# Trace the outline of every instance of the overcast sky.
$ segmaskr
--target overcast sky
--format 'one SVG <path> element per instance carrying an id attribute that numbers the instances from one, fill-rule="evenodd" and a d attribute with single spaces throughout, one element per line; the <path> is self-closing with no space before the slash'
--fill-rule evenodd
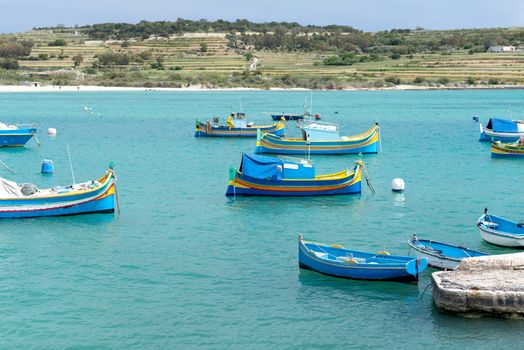
<path id="1" fill-rule="evenodd" d="M 231 20 L 242 18 L 257 22 L 272 21 L 294 21 L 304 24 L 333 24 L 350 25 L 356 28 L 371 31 L 396 28 L 414 28 L 418 26 L 434 29 L 524 26 L 524 0 L 378 0 L 322 0 L 318 1 L 298 0 L 263 0 L 259 1 L 213 0 L 94 0 L 85 1 L 65 0 L 0 0 L 0 32 L 10 32 L 25 31 L 35 27 L 63 24 L 68 26 L 110 22 L 126 22 L 135 23 L 141 20 L 175 20 L 180 17 L 188 19 Z"/>

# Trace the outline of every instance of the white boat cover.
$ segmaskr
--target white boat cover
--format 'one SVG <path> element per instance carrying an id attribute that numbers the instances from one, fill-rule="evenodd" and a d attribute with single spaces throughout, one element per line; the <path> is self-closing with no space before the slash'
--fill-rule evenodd
<path id="1" fill-rule="evenodd" d="M 0 178 L 0 198 L 18 198 L 23 197 L 23 195 L 20 189 L 20 188 L 16 182 L 10 181 L 3 178 Z"/>

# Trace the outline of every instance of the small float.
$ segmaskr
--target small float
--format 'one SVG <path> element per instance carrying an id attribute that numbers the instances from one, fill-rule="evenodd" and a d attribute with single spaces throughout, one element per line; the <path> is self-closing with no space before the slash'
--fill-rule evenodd
<path id="1" fill-rule="evenodd" d="M 25 145 L 32 137 L 36 135 L 37 129 L 36 125 L 14 124 L 7 124 L 0 122 L 0 147 L 21 147 Z"/>
<path id="2" fill-rule="evenodd" d="M 364 132 L 353 136 L 340 136 L 338 125 L 331 123 L 327 123 L 315 121 L 309 121 L 300 125 L 302 136 L 301 138 L 289 138 L 283 137 L 269 133 L 264 134 L 260 134 L 257 138 L 255 153 L 294 154 L 347 154 L 370 153 L 379 153 L 380 143 L 379 127 L 377 123 Z"/>
<path id="3" fill-rule="evenodd" d="M 453 269 L 465 258 L 483 256 L 488 255 L 488 254 L 476 251 L 463 247 L 435 241 L 423 239 L 419 239 L 415 233 L 408 242 L 409 248 L 414 250 L 415 254 L 418 258 L 427 258 L 429 266 L 439 269 Z"/>
<path id="4" fill-rule="evenodd" d="M 26 184 L 20 185 L 12 181 L 0 178 L 0 218 L 21 218 L 47 216 L 54 216 L 71 215 L 87 213 L 107 213 L 114 212 L 115 204 L 115 184 L 116 178 L 112 168 L 109 168 L 104 176 L 98 179 L 82 183 L 77 183 L 67 186 L 61 186 L 45 189 L 38 189 L 34 184 Z"/>
<path id="5" fill-rule="evenodd" d="M 499 141 L 492 142 L 491 147 L 491 157 L 494 158 L 520 157 L 524 157 L 524 137 L 515 142 L 511 143 L 503 143 Z"/>
<path id="6" fill-rule="evenodd" d="M 226 194 L 227 196 L 244 195 L 273 196 L 309 196 L 328 195 L 357 194 L 361 193 L 361 186 L 362 172 L 364 172 L 369 185 L 363 161 L 356 161 L 352 170 L 347 169 L 334 173 L 317 175 L 313 163 L 307 159 L 275 158 L 263 156 L 243 154 L 239 169 L 230 168 L 230 179 Z"/>
<path id="7" fill-rule="evenodd" d="M 262 126 L 253 124 L 252 122 L 247 123 L 244 113 L 231 113 L 227 121 L 227 125 L 220 125 L 220 120 L 218 117 L 214 117 L 212 121 L 207 121 L 204 123 L 197 120 L 195 132 L 195 137 L 256 137 L 258 129 L 263 133 L 267 133 L 269 132 L 278 135 L 283 135 L 285 130 L 285 124 L 282 120 L 277 123 Z"/>
<path id="8" fill-rule="evenodd" d="M 387 281 L 395 281 L 410 282 L 417 281 L 419 274 L 427 268 L 428 260 L 425 258 L 417 258 L 402 256 L 391 255 L 385 251 L 381 251 L 377 253 L 365 252 L 347 249 L 340 245 L 336 244 L 331 245 L 305 240 L 299 235 L 298 247 L 299 251 L 299 267 L 312 270 L 324 274 L 342 278 Z"/>
<path id="9" fill-rule="evenodd" d="M 520 120 L 511 120 L 495 118 L 491 118 L 488 122 L 484 128 L 482 124 L 483 123 L 479 123 L 480 131 L 480 136 L 479 141 L 490 141 L 513 142 L 517 141 L 520 137 L 524 136 L 524 121 Z"/>
<path id="10" fill-rule="evenodd" d="M 484 214 L 478 219 L 477 224 L 481 237 L 487 242 L 499 246 L 519 248 L 524 247 L 524 222 L 517 222 L 495 215 L 489 214 L 486 208 Z"/>

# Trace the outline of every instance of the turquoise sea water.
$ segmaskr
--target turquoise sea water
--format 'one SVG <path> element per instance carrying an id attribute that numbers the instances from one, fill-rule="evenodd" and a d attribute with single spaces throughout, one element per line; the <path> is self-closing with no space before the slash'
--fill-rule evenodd
<path id="1" fill-rule="evenodd" d="M 110 161 L 115 161 L 121 209 L 121 215 L 100 214 L 68 217 L 0 221 L 0 349 L 117 348 L 121 349 L 222 348 L 429 348 L 512 348 L 521 342 L 522 321 L 485 318 L 466 318 L 438 313 L 432 302 L 431 289 L 422 294 L 430 279 L 430 271 L 424 272 L 418 285 L 356 281 L 332 278 L 298 268 L 296 235 L 300 232 L 307 238 L 330 243 L 340 243 L 355 249 L 408 254 L 407 241 L 415 230 L 420 237 L 455 243 L 494 254 L 510 251 L 483 243 L 474 224 L 486 205 L 491 212 L 523 219 L 522 161 L 490 158 L 489 145 L 478 143 L 478 125 L 472 122 L 472 115 L 509 117 L 509 105 L 514 117 L 522 115 L 524 91 L 314 92 L 314 108 L 327 121 L 339 123 L 344 134 L 356 134 L 378 120 L 382 127 L 383 154 L 363 156 L 377 194 L 364 187 L 362 195 L 309 198 L 225 198 L 229 165 L 239 166 L 241 152 L 253 150 L 255 140 L 193 138 L 195 117 L 225 116 L 241 104 L 251 120 L 270 123 L 270 118 L 260 113 L 270 111 L 301 111 L 306 92 L 161 92 L 0 94 L 0 121 L 40 123 L 42 147 L 32 141 L 23 149 L 0 149 L 0 158 L 17 172 L 13 176 L 0 167 L 0 176 L 44 187 L 71 183 L 66 146 L 70 147 L 77 182 L 101 177 Z M 314 156 L 318 172 L 337 171 L 351 166 L 357 156 Z M 55 175 L 43 177 L 39 172 L 42 158 L 54 159 Z M 394 176 L 406 179 L 406 191 L 402 194 L 391 193 L 390 184 Z M 49 126 L 59 129 L 55 140 L 44 135 Z M 84 106 L 92 108 L 94 116 L 84 110 Z"/>

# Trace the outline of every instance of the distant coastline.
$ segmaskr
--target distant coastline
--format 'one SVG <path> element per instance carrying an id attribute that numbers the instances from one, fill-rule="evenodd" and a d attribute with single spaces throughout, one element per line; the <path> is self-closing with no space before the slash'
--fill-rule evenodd
<path id="1" fill-rule="evenodd" d="M 365 87 L 350 87 L 339 89 L 320 89 L 290 88 L 274 87 L 267 89 L 243 87 L 221 88 L 211 88 L 201 85 L 196 85 L 178 88 L 166 88 L 160 87 L 156 88 L 144 87 L 126 87 L 104 86 L 91 86 L 87 85 L 71 86 L 46 85 L 37 87 L 22 85 L 0 85 L 0 93 L 19 93 L 62 92 L 107 92 L 130 91 L 192 91 L 196 92 L 211 91 L 308 91 L 399 91 L 432 90 L 500 90 L 506 89 L 509 90 L 513 89 L 516 90 L 524 89 L 524 85 L 498 85 L 490 86 L 486 85 L 470 86 L 430 86 L 408 85 L 397 85 L 390 87 L 364 88 Z"/>

